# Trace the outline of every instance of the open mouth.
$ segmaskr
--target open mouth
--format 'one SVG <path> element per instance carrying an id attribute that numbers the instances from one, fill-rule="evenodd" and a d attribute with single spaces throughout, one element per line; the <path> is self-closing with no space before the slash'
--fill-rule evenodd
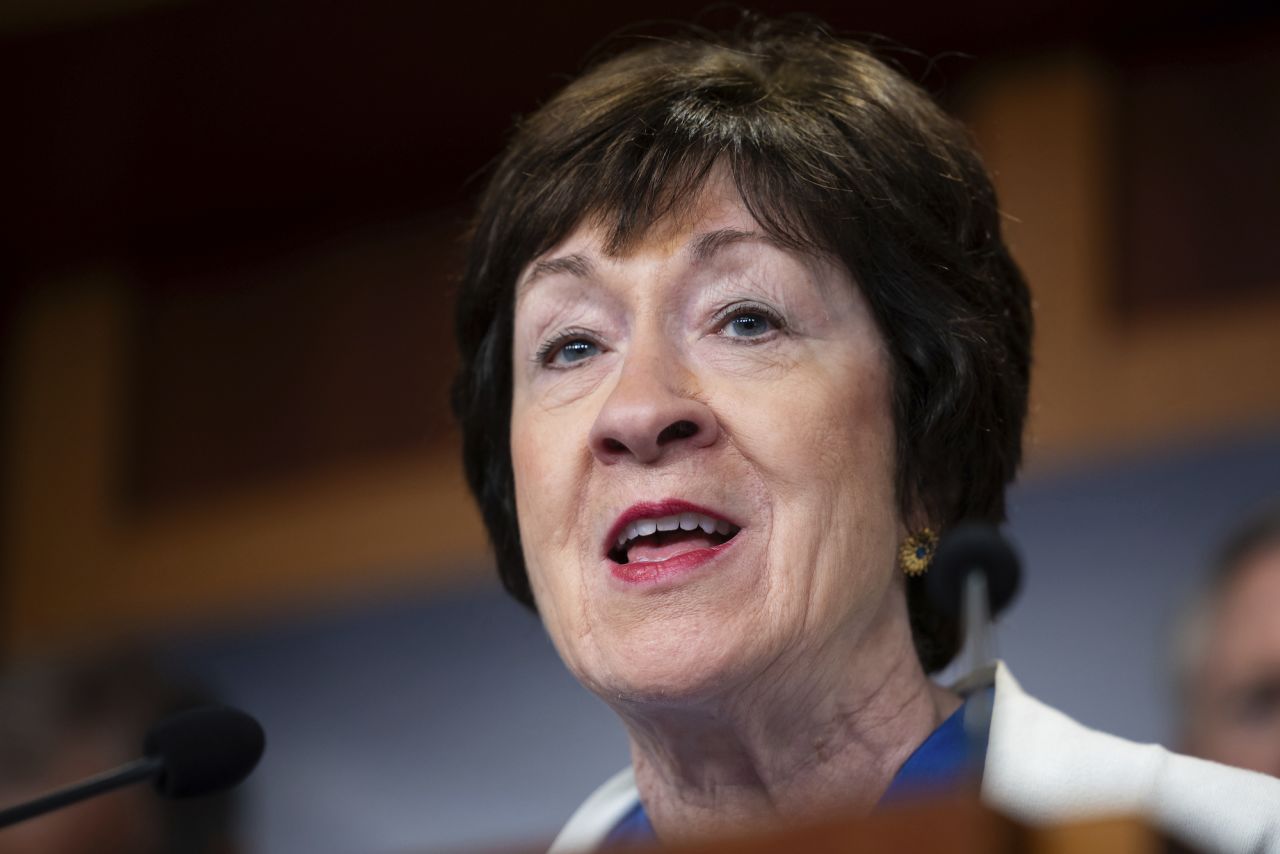
<path id="1" fill-rule="evenodd" d="M 609 559 L 619 564 L 665 561 L 677 555 L 700 549 L 714 548 L 727 542 L 739 532 L 740 528 L 724 520 L 699 512 L 681 512 L 660 516 L 635 518 L 622 525 L 608 554 Z"/>

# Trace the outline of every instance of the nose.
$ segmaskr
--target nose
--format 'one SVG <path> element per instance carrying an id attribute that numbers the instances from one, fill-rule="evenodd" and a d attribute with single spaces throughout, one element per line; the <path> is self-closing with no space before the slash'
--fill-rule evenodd
<path id="1" fill-rule="evenodd" d="M 589 441 L 594 456 L 602 463 L 612 464 L 629 460 L 650 465 L 678 451 L 709 447 L 718 438 L 718 424 L 709 406 L 693 394 L 690 379 L 675 361 L 655 355 L 626 361 L 617 383 L 599 412 L 590 432 Z"/>

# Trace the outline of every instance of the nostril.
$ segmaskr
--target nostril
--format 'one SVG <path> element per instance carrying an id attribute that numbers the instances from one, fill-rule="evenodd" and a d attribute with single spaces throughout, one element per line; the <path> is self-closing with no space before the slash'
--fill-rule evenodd
<path id="1" fill-rule="evenodd" d="M 656 442 L 660 445 L 694 436 L 698 432 L 699 428 L 694 422 L 687 420 L 681 420 L 671 424 L 661 431 Z"/>
<path id="2" fill-rule="evenodd" d="M 604 438 L 603 443 L 604 447 L 609 451 L 615 453 L 621 453 L 628 450 L 625 444 L 613 438 Z"/>

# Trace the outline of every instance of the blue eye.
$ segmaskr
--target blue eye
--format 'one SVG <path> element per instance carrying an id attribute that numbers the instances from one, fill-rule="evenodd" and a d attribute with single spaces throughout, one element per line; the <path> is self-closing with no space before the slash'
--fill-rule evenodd
<path id="1" fill-rule="evenodd" d="M 587 360 L 601 352 L 599 344 L 570 330 L 557 338 L 553 338 L 538 349 L 533 360 L 546 367 L 571 367 L 579 362 Z"/>
<path id="2" fill-rule="evenodd" d="M 549 364 L 558 365 L 567 365 L 579 362 L 599 353 L 600 349 L 595 343 L 588 340 L 577 338 L 565 342 L 548 354 L 546 360 Z"/>
<path id="3" fill-rule="evenodd" d="M 561 369 L 573 367 L 606 351 L 605 347 L 597 341 L 593 332 L 577 327 L 571 327 L 562 330 L 543 342 L 534 355 L 534 362 L 546 368 Z"/>
<path id="4" fill-rule="evenodd" d="M 732 338 L 759 338 L 784 327 L 781 321 L 773 312 L 757 306 L 743 306 L 731 312 L 721 327 L 722 334 Z"/>
<path id="5" fill-rule="evenodd" d="M 755 337 L 765 334 L 773 328 L 772 323 L 761 314 L 743 313 L 731 319 L 725 328 L 735 337 Z"/>

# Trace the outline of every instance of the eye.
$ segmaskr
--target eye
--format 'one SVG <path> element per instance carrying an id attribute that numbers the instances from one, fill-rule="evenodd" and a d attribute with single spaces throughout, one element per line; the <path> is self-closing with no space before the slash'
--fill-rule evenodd
<path id="1" fill-rule="evenodd" d="M 772 322 L 761 314 L 745 312 L 734 317 L 726 324 L 725 329 L 732 337 L 755 337 L 765 334 L 773 328 Z"/>
<path id="2" fill-rule="evenodd" d="M 722 313 L 719 319 L 719 332 L 726 337 L 744 339 L 762 338 L 785 327 L 777 313 L 763 306 L 753 304 L 732 306 Z"/>
<path id="3" fill-rule="evenodd" d="M 553 361 L 564 364 L 571 364 L 585 359 L 600 352 L 598 346 L 589 340 L 576 339 L 564 343 L 552 356 Z"/>
<path id="4" fill-rule="evenodd" d="M 577 330 L 568 330 L 549 340 L 542 345 L 535 356 L 537 362 L 547 367 L 558 368 L 570 367 L 602 352 L 602 348 L 593 340 Z"/>

